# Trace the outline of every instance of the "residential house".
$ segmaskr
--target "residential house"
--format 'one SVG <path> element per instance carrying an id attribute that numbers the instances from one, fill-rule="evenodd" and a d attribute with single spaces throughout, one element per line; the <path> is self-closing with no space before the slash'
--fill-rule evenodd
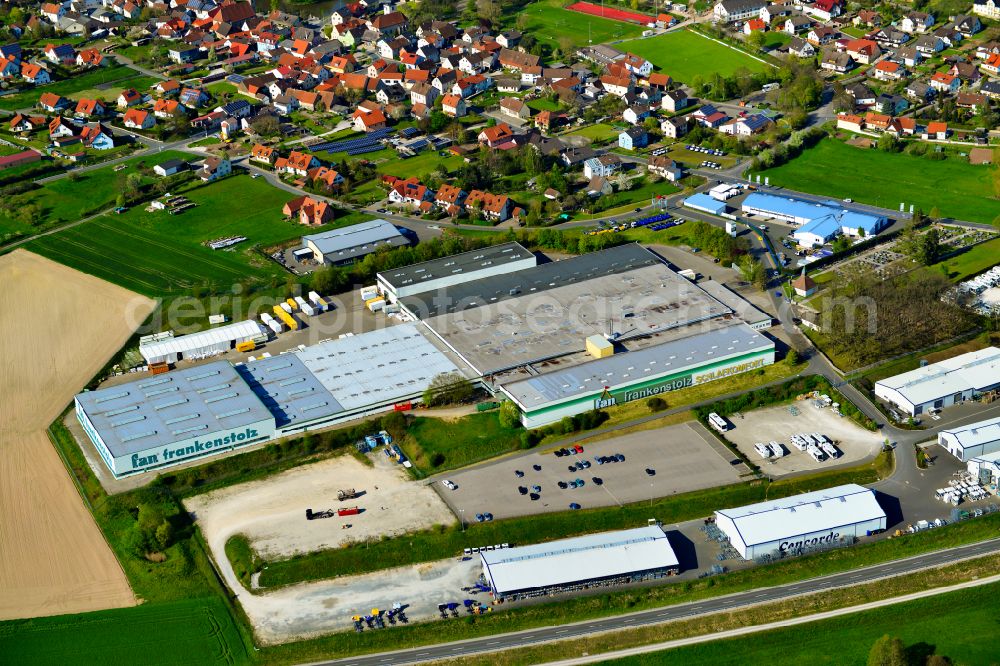
<path id="1" fill-rule="evenodd" d="M 129 129 L 143 130 L 150 129 L 155 126 L 156 122 L 153 114 L 145 110 L 134 108 L 127 110 L 123 117 L 123 126 Z"/>
<path id="2" fill-rule="evenodd" d="M 513 141 L 515 135 L 510 126 L 506 123 L 500 123 L 492 127 L 484 128 L 479 134 L 477 138 L 480 144 L 485 144 L 491 148 L 495 148 Z"/>
<path id="3" fill-rule="evenodd" d="M 847 53 L 856 62 L 862 64 L 870 64 L 881 55 L 882 51 L 875 42 L 867 39 L 855 39 L 847 42 L 845 49 Z"/>
<path id="4" fill-rule="evenodd" d="M 262 144 L 256 144 L 252 147 L 249 159 L 250 161 L 269 165 L 273 167 L 278 157 L 277 151 L 272 147 L 266 146 Z"/>
<path id="5" fill-rule="evenodd" d="M 664 136 L 668 138 L 679 138 L 685 135 L 688 131 L 687 120 L 683 117 L 676 117 L 662 120 L 660 124 L 660 129 Z"/>
<path id="6" fill-rule="evenodd" d="M 58 112 L 68 108 L 72 104 L 70 100 L 57 94 L 45 92 L 39 97 L 38 106 L 44 110 L 50 112 Z"/>
<path id="7" fill-rule="evenodd" d="M 79 135 L 81 143 L 86 147 L 98 150 L 108 150 L 115 147 L 115 143 L 114 136 L 111 130 L 99 122 L 85 124 L 80 130 Z"/>
<path id="8" fill-rule="evenodd" d="M 1000 99 L 1000 81 L 984 81 L 979 88 L 981 94 L 985 95 L 989 98 L 995 100 Z"/>
<path id="9" fill-rule="evenodd" d="M 323 187 L 328 190 L 337 190 L 345 181 L 344 177 L 337 171 L 327 166 L 321 166 L 310 170 L 307 174 L 308 180 L 318 186 Z"/>
<path id="10" fill-rule="evenodd" d="M 751 114 L 746 116 L 733 119 L 724 124 L 719 127 L 720 132 L 737 136 L 750 136 L 764 132 L 772 126 L 773 122 L 767 117 L 761 114 Z"/>
<path id="11" fill-rule="evenodd" d="M 981 73 L 975 64 L 970 62 L 955 62 L 949 70 L 949 73 L 959 77 L 962 83 L 971 86 L 976 84 L 982 77 Z"/>
<path id="12" fill-rule="evenodd" d="M 632 92 L 634 88 L 633 78 L 626 76 L 614 76 L 609 74 L 605 74 L 599 78 L 605 92 L 620 97 L 624 97 Z"/>
<path id="13" fill-rule="evenodd" d="M 37 64 L 26 62 L 22 62 L 20 69 L 20 76 L 25 82 L 37 85 L 44 85 L 52 82 L 50 72 Z"/>
<path id="14" fill-rule="evenodd" d="M 816 53 L 815 47 L 809 42 L 798 37 L 792 37 L 788 45 L 788 53 L 800 58 L 813 58 Z"/>
<path id="15" fill-rule="evenodd" d="M 690 118 L 698 122 L 703 126 L 714 129 L 720 126 L 729 119 L 728 115 L 710 104 L 706 104 L 690 114 Z"/>
<path id="16" fill-rule="evenodd" d="M 933 99 L 937 94 L 937 90 L 929 85 L 926 81 L 918 80 L 908 84 L 905 90 L 905 94 L 910 98 L 920 102 L 927 102 Z"/>
<path id="17" fill-rule="evenodd" d="M 597 176 L 608 177 L 619 171 L 622 166 L 622 161 L 617 155 L 611 154 L 607 154 L 591 158 L 584 162 L 584 176 L 589 179 Z"/>
<path id="18" fill-rule="evenodd" d="M 826 26 L 816 26 L 809 30 L 807 34 L 807 40 L 815 46 L 824 45 L 832 41 L 838 32 L 834 29 Z"/>
<path id="19" fill-rule="evenodd" d="M 802 7 L 803 11 L 817 18 L 822 21 L 828 22 L 839 16 L 843 13 L 843 5 L 840 0 L 815 0 L 810 4 L 804 4 Z"/>
<path id="20" fill-rule="evenodd" d="M 98 49 L 93 48 L 80 51 L 77 55 L 75 62 L 76 65 L 82 68 L 95 68 L 107 65 L 107 60 Z"/>
<path id="21" fill-rule="evenodd" d="M 522 71 L 528 68 L 540 66 L 541 62 L 540 56 L 514 50 L 508 48 L 504 48 L 499 51 L 498 62 L 502 68 L 518 71 Z"/>
<path id="22" fill-rule="evenodd" d="M 896 49 L 906 43 L 911 39 L 910 35 L 893 27 L 889 26 L 880 29 L 868 36 L 873 40 L 883 49 Z"/>
<path id="23" fill-rule="evenodd" d="M 852 24 L 857 27 L 877 27 L 883 24 L 881 15 L 878 11 L 870 9 L 860 9 L 852 20 Z"/>
<path id="24" fill-rule="evenodd" d="M 923 138 L 927 140 L 946 140 L 948 133 L 948 127 L 946 122 L 929 122 L 927 125 L 923 134 Z"/>
<path id="25" fill-rule="evenodd" d="M 449 117 L 458 118 L 467 115 L 467 107 L 465 102 L 460 95 L 448 94 L 442 97 L 442 112 Z"/>
<path id="26" fill-rule="evenodd" d="M 202 166 L 197 175 L 203 182 L 212 182 L 226 177 L 231 174 L 231 163 L 229 159 L 213 156 L 205 159 Z"/>
<path id="27" fill-rule="evenodd" d="M 391 186 L 389 193 L 389 201 L 392 203 L 405 205 L 416 208 L 425 202 L 433 201 L 434 195 L 433 191 L 421 183 L 418 178 L 413 177 L 406 179 L 395 179 Z"/>
<path id="28" fill-rule="evenodd" d="M 837 117 L 837 128 L 855 132 L 862 132 L 864 125 L 864 121 L 862 117 L 857 115 L 841 113 Z"/>
<path id="29" fill-rule="evenodd" d="M 691 100 L 684 91 L 680 89 L 665 91 L 661 99 L 661 108 L 666 111 L 671 112 L 677 112 L 689 106 Z"/>
<path id="30" fill-rule="evenodd" d="M 11 132 L 24 133 L 30 133 L 47 126 L 50 120 L 44 116 L 28 116 L 17 113 L 9 121 L 8 126 Z"/>
<path id="31" fill-rule="evenodd" d="M 313 154 L 300 151 L 292 151 L 281 166 L 284 173 L 292 174 L 297 176 L 306 177 L 311 169 L 320 166 L 319 160 Z M 278 171 L 279 161 L 275 160 L 275 169 Z"/>
<path id="32" fill-rule="evenodd" d="M 44 55 L 48 61 L 54 64 L 68 66 L 72 66 L 76 64 L 77 53 L 73 47 L 67 44 L 62 44 L 58 45 L 48 44 L 43 50 Z"/>
<path id="33" fill-rule="evenodd" d="M 869 71 L 875 78 L 882 81 L 897 81 L 903 79 L 907 74 L 907 70 L 899 63 L 887 60 L 881 60 Z"/>
<path id="34" fill-rule="evenodd" d="M 864 118 L 864 127 L 870 131 L 881 132 L 887 131 L 892 125 L 893 118 L 889 115 L 872 112 L 867 112 Z"/>
<path id="35" fill-rule="evenodd" d="M 356 111 L 353 121 L 355 130 L 365 132 L 371 132 L 387 128 L 387 118 L 382 110 L 377 109 L 369 112 Z"/>
<path id="36" fill-rule="evenodd" d="M 923 59 L 923 54 L 914 47 L 912 46 L 907 46 L 896 49 L 892 59 L 903 64 L 905 67 L 915 67 L 920 64 Z"/>
<path id="37" fill-rule="evenodd" d="M 651 108 L 645 105 L 631 105 L 623 113 L 623 120 L 632 125 L 638 125 L 651 115 Z"/>
<path id="38" fill-rule="evenodd" d="M 963 15 L 956 16 L 952 22 L 955 28 L 965 37 L 970 37 L 982 30 L 982 25 L 978 17 L 973 15 Z"/>
<path id="39" fill-rule="evenodd" d="M 729 23 L 733 23 L 750 19 L 759 16 L 761 10 L 768 6 L 767 0 L 722 0 L 714 6 L 713 11 L 714 16 L 717 21 Z"/>
<path id="40" fill-rule="evenodd" d="M 438 90 L 428 83 L 416 83 L 410 90 L 410 99 L 412 104 L 423 104 L 431 106 L 438 95 Z"/>
<path id="41" fill-rule="evenodd" d="M 932 57 L 936 54 L 945 49 L 945 43 L 940 37 L 933 35 L 923 35 L 914 42 L 914 48 L 925 57 Z"/>
<path id="42" fill-rule="evenodd" d="M 849 53 L 830 50 L 824 53 L 820 64 L 820 68 L 838 73 L 845 73 L 854 67 L 854 62 Z"/>
<path id="43" fill-rule="evenodd" d="M 757 31 L 763 32 L 767 30 L 767 23 L 763 20 L 759 18 L 752 18 L 743 24 L 742 32 L 746 35 L 750 35 L 752 32 Z"/>
<path id="44" fill-rule="evenodd" d="M 98 100 L 83 98 L 78 101 L 73 117 L 80 118 L 100 117 L 105 115 L 107 110 L 104 104 Z"/>
<path id="45" fill-rule="evenodd" d="M 126 109 L 138 105 L 143 101 L 143 97 L 138 91 L 133 88 L 129 88 L 122 91 L 117 98 L 116 102 L 118 107 L 121 109 Z"/>
<path id="46" fill-rule="evenodd" d="M 519 98 L 507 97 L 500 100 L 499 107 L 502 115 L 515 119 L 520 122 L 527 120 L 531 117 L 531 108 Z"/>
<path id="47" fill-rule="evenodd" d="M 960 86 L 961 81 L 958 77 L 952 74 L 948 73 L 937 72 L 932 75 L 930 79 L 930 86 L 936 90 L 943 93 L 953 94 L 957 92 Z"/>
<path id="48" fill-rule="evenodd" d="M 188 87 L 181 90 L 178 98 L 181 104 L 188 108 L 194 109 L 202 107 L 209 102 L 211 98 L 206 91 L 200 88 Z"/>
<path id="49" fill-rule="evenodd" d="M 864 108 L 874 105 L 876 98 L 876 94 L 868 86 L 863 83 L 856 83 L 845 86 L 845 92 L 854 99 L 855 108 Z"/>
<path id="50" fill-rule="evenodd" d="M 995 75 L 1000 73 L 1000 54 L 991 54 L 979 65 L 982 70 Z"/>
<path id="51" fill-rule="evenodd" d="M 308 226 L 319 226 L 334 221 L 334 208 L 328 203 L 307 195 L 301 196 L 286 203 L 283 207 L 282 212 L 287 218 L 298 217 L 301 224 Z"/>
<path id="52" fill-rule="evenodd" d="M 789 17 L 785 20 L 783 27 L 783 31 L 791 35 L 796 35 L 801 32 L 806 31 L 813 27 L 814 21 L 810 18 L 806 16 L 797 14 Z"/>
<path id="53" fill-rule="evenodd" d="M 596 198 L 609 195 L 613 193 L 613 186 L 607 178 L 600 176 L 593 176 L 586 187 L 586 194 L 592 198 Z"/>
<path id="54" fill-rule="evenodd" d="M 618 137 L 618 143 L 619 147 L 628 150 L 634 150 L 645 147 L 648 143 L 648 134 L 644 127 L 635 126 L 621 132 Z"/>
<path id="55" fill-rule="evenodd" d="M 453 217 L 459 213 L 467 197 L 467 193 L 459 187 L 446 183 L 442 183 L 435 196 L 434 202 L 440 208 Z"/>
<path id="56" fill-rule="evenodd" d="M 896 116 L 904 112 L 910 105 L 908 101 L 902 96 L 893 94 L 883 93 L 877 97 L 874 107 L 880 113 Z"/>
<path id="57" fill-rule="evenodd" d="M 175 79 L 168 79 L 163 81 L 159 81 L 153 88 L 156 93 L 161 96 L 169 96 L 176 95 L 180 92 L 181 88 L 180 84 Z"/>
<path id="58" fill-rule="evenodd" d="M 481 212 L 482 216 L 486 219 L 498 222 L 503 222 L 511 216 L 513 203 L 507 195 L 501 194 L 494 194 L 478 190 L 471 190 L 465 200 L 465 209 L 471 215 Z"/>
<path id="59" fill-rule="evenodd" d="M 992 19 L 1000 19 L 1000 0 L 974 0 L 972 10 L 974 14 Z"/>
<path id="60" fill-rule="evenodd" d="M 51 140 L 70 137 L 77 136 L 79 132 L 79 128 L 77 126 L 60 116 L 57 116 L 49 122 L 49 136 Z"/>
<path id="61" fill-rule="evenodd" d="M 971 110 L 975 113 L 979 113 L 981 110 L 989 108 L 988 98 L 982 93 L 960 92 L 955 95 L 955 103 L 957 107 Z"/>
<path id="62" fill-rule="evenodd" d="M 933 16 L 927 13 L 918 11 L 909 13 L 900 21 L 899 26 L 900 30 L 911 34 L 927 32 L 933 25 L 935 21 Z"/>
<path id="63" fill-rule="evenodd" d="M 153 114 L 156 118 L 165 119 L 176 118 L 184 115 L 184 109 L 177 100 L 169 99 L 158 99 L 154 102 L 153 109 Z"/>
<path id="64" fill-rule="evenodd" d="M 627 53 L 624 59 L 619 62 L 622 65 L 633 74 L 638 77 L 645 78 L 652 72 L 653 66 L 651 62 L 637 55 L 631 53 Z"/>
<path id="65" fill-rule="evenodd" d="M 176 174 L 187 169 L 188 165 L 184 160 L 176 159 L 169 160 L 153 167 L 154 173 L 161 177 L 165 177 Z"/>
<path id="66" fill-rule="evenodd" d="M 655 155 L 650 158 L 647 168 L 649 172 L 672 182 L 680 180 L 683 176 L 683 170 L 679 163 L 665 155 Z"/>

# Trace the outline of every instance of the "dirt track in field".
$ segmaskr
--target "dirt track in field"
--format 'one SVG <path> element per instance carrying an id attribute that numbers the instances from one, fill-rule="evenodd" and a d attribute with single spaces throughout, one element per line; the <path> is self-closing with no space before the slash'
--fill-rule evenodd
<path id="1" fill-rule="evenodd" d="M 133 605 L 135 599 L 124 574 L 86 507 L 45 431 L 78 392 L 119 349 L 154 306 L 152 300 L 19 249 L 0 258 L 0 619 L 53 615 Z"/>

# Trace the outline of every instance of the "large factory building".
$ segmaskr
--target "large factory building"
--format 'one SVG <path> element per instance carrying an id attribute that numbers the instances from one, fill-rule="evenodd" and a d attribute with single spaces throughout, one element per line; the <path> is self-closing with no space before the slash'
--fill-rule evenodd
<path id="1" fill-rule="evenodd" d="M 348 337 L 236 366 L 223 359 L 76 395 L 75 404 L 78 420 L 115 477 L 166 467 L 198 458 L 392 409 L 397 403 L 419 399 L 436 374 L 456 372 L 460 369 L 412 324 L 404 324 Z"/>

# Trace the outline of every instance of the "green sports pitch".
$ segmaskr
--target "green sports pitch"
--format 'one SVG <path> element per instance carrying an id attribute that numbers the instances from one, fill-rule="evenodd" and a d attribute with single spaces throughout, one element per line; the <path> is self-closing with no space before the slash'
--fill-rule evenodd
<path id="1" fill-rule="evenodd" d="M 606 19 L 564 9 L 561 2 L 557 0 L 541 0 L 525 7 L 512 16 L 522 21 L 524 33 L 534 35 L 538 40 L 560 48 L 564 46 L 563 41 L 575 48 L 593 44 L 636 37 L 642 34 L 643 28 L 637 25 Z"/>
<path id="2" fill-rule="evenodd" d="M 734 48 L 688 30 L 680 30 L 659 36 L 628 41 L 615 45 L 620 50 L 634 53 L 650 61 L 658 70 L 682 82 L 689 83 L 696 77 L 707 79 L 717 73 L 723 76 L 730 76 L 744 69 L 756 73 L 771 68 L 768 64 Z"/>
<path id="3" fill-rule="evenodd" d="M 138 607 L 64 616 L 0 622 L 0 663 L 36 665 L 114 666 L 132 664 L 148 666 L 186 666 L 192 664 L 207 666 L 239 666 L 249 663 L 246 648 L 221 597 L 145 604 Z"/>

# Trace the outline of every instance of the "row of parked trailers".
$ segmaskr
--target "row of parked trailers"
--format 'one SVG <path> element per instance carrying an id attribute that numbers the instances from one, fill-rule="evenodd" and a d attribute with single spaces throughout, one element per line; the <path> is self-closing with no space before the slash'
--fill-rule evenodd
<path id="1" fill-rule="evenodd" d="M 309 291 L 307 300 L 300 296 L 288 299 L 274 306 L 273 310 L 274 316 L 266 312 L 260 314 L 261 321 L 276 334 L 280 334 L 286 327 L 291 330 L 298 330 L 301 325 L 294 313 L 301 312 L 309 316 L 315 316 L 329 309 L 329 305 L 316 291 Z"/>
<path id="2" fill-rule="evenodd" d="M 828 456 L 832 459 L 839 457 L 840 453 L 830 440 L 826 436 L 819 433 L 801 433 L 792 435 L 790 439 L 792 445 L 796 447 L 799 451 L 805 451 L 818 462 L 822 461 Z"/>

